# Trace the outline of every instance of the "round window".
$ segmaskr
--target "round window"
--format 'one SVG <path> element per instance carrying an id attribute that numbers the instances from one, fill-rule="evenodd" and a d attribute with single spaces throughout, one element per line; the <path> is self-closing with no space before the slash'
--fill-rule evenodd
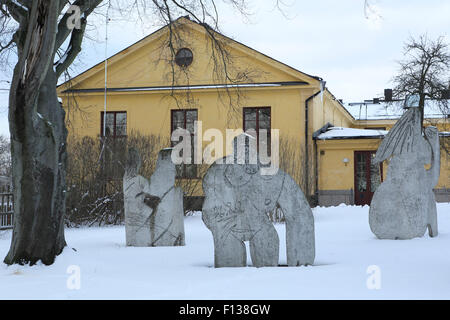
<path id="1" fill-rule="evenodd" d="M 193 59 L 193 54 L 191 50 L 187 48 L 182 48 L 181 50 L 180 48 L 176 54 L 175 59 L 176 64 L 180 66 L 181 67 L 186 67 L 190 65 L 192 63 Z"/>

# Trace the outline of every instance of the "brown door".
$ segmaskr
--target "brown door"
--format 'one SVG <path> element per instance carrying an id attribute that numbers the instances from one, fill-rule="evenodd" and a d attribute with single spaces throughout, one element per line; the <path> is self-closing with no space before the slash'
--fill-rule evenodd
<path id="1" fill-rule="evenodd" d="M 382 180 L 382 164 L 377 165 L 373 164 L 373 159 L 375 155 L 375 151 L 355 151 L 354 156 L 355 172 L 354 170 L 355 192 L 355 205 L 370 205 L 373 195 L 376 189 Z"/>

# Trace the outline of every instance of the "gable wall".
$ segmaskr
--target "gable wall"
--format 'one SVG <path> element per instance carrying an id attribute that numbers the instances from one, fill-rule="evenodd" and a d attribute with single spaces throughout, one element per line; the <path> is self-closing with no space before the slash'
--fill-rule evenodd
<path id="1" fill-rule="evenodd" d="M 214 68 L 224 70 L 221 52 L 212 49 L 212 44 L 205 33 L 188 24 L 179 28 L 180 40 L 175 43 L 175 51 L 186 46 L 192 51 L 194 58 L 192 64 L 184 69 L 175 64 L 172 72 L 170 49 L 167 45 L 167 33 L 160 31 L 132 47 L 126 49 L 108 60 L 108 87 L 113 88 L 150 86 L 191 85 L 220 84 L 226 83 L 225 72 L 215 72 Z M 259 54 L 234 43 L 222 37 L 223 48 L 227 51 L 227 68 L 229 75 L 234 81 L 243 83 L 262 82 L 277 82 L 306 80 L 307 76 L 300 80 L 298 71 L 295 76 L 289 72 L 281 71 L 280 64 L 267 60 Z M 104 70 L 102 64 L 85 74 L 86 79 L 78 84 L 73 88 L 104 88 Z"/>

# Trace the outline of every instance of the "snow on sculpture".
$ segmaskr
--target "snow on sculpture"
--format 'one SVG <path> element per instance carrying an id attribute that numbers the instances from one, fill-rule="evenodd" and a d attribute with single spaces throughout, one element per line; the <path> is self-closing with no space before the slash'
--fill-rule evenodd
<path id="1" fill-rule="evenodd" d="M 184 232 L 183 193 L 180 187 L 174 187 L 175 179 L 175 166 L 171 160 L 171 148 L 164 149 L 159 152 L 155 171 L 151 177 L 150 182 L 146 179 L 138 174 L 141 163 L 139 154 L 134 148 L 130 148 L 125 173 L 123 180 L 124 199 L 126 234 L 126 242 L 127 246 L 183 246 L 185 237 Z"/>
<path id="2" fill-rule="evenodd" d="M 425 133 L 423 138 L 421 127 L 421 115 L 415 95 L 405 100 L 407 110 L 385 137 L 377 151 L 374 162 L 379 163 L 390 158 L 386 180 L 376 190 L 372 200 L 369 212 L 369 223 L 372 231 L 379 239 L 409 239 L 423 236 L 428 227 L 430 238 L 438 235 L 436 203 L 433 188 L 438 183 L 440 167 L 440 148 L 437 128 L 430 126 L 425 129 Z M 431 166 L 427 171 L 424 166 L 431 162 Z"/>
<path id="3" fill-rule="evenodd" d="M 208 170 L 203 180 L 203 188 L 205 196 L 202 217 L 205 224 L 211 231 L 214 239 L 215 267 L 241 267 L 246 266 L 246 252 L 245 241 L 249 241 L 251 258 L 254 266 L 258 267 L 278 265 L 279 251 L 279 240 L 277 232 L 267 214 L 279 206 L 285 214 L 286 224 L 287 261 L 289 266 L 311 265 L 314 261 L 315 254 L 314 221 L 311 209 L 303 193 L 291 176 L 279 169 L 274 175 L 262 175 L 260 171 L 261 165 L 259 160 L 251 165 L 249 147 L 251 139 L 256 140 L 248 135 L 244 134 L 234 139 L 234 153 L 230 156 L 215 161 Z M 245 161 L 239 161 L 238 145 L 244 145 L 245 153 Z"/>

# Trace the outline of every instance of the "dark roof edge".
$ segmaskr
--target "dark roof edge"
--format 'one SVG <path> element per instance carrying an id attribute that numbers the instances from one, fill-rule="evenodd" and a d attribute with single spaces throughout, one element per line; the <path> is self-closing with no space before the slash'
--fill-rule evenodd
<path id="1" fill-rule="evenodd" d="M 329 122 L 322 127 L 314 132 L 312 136 L 313 140 L 316 140 L 318 136 L 322 133 L 325 133 L 330 127 L 334 127 L 334 125 Z"/>
<path id="2" fill-rule="evenodd" d="M 107 92 L 124 91 L 138 91 L 173 90 L 182 89 L 180 90 L 191 89 L 214 89 L 218 87 L 230 88 L 239 87 L 256 87 L 285 86 L 306 85 L 309 83 L 302 81 L 291 81 L 287 82 L 274 82 L 252 83 L 225 84 L 212 84 L 190 85 L 163 86 L 141 87 L 129 87 L 107 88 Z M 105 88 L 89 88 L 87 89 L 69 89 L 62 92 L 62 93 L 77 92 L 83 93 L 96 92 L 104 92 Z"/>

